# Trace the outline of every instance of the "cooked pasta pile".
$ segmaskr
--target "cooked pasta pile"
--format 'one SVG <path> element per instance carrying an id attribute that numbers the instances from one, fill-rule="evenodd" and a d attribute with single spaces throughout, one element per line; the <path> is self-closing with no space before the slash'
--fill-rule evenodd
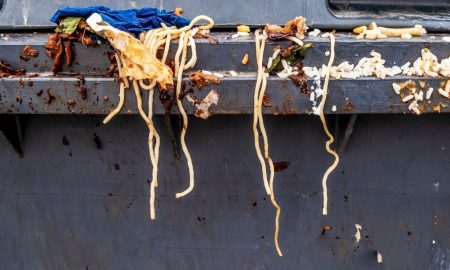
<path id="1" fill-rule="evenodd" d="M 183 71 L 195 66 L 197 59 L 196 47 L 194 37 L 198 31 L 203 31 L 213 28 L 214 20 L 206 16 L 202 15 L 193 19 L 189 25 L 179 29 L 162 24 L 160 28 L 151 30 L 141 34 L 139 41 L 130 36 L 122 37 L 126 33 L 119 31 L 104 31 L 104 34 L 115 48 L 120 80 L 119 95 L 119 105 L 104 119 L 103 124 L 108 123 L 122 108 L 125 98 L 125 89 L 129 88 L 130 80 L 133 87 L 139 112 L 149 128 L 149 134 L 148 141 L 150 158 L 152 165 L 152 180 L 150 186 L 150 218 L 155 220 L 155 189 L 158 185 L 158 170 L 160 137 L 153 123 L 153 102 L 154 90 L 158 82 L 162 92 L 166 90 L 173 81 L 173 75 L 166 63 L 171 41 L 178 38 L 178 48 L 174 59 L 175 65 L 176 88 L 175 95 L 177 104 L 183 119 L 183 126 L 181 134 L 181 146 L 186 157 L 189 170 L 189 186 L 183 191 L 176 194 L 176 198 L 183 197 L 193 190 L 194 184 L 194 174 L 193 163 L 185 141 L 186 132 L 188 127 L 188 119 L 180 98 L 182 81 Z M 140 88 L 149 91 L 148 108 L 148 114 L 143 110 Z M 194 25 L 203 19 L 209 23 L 195 28 Z M 187 61 L 188 46 L 191 48 L 191 58 Z M 162 57 L 158 58 L 158 51 L 164 47 Z M 117 42 L 121 37 L 123 42 Z"/>
<path id="2" fill-rule="evenodd" d="M 283 256 L 278 242 L 279 226 L 279 218 L 281 213 L 281 209 L 274 197 L 274 165 L 272 160 L 269 155 L 269 147 L 267 135 L 264 124 L 262 113 L 262 105 L 267 83 L 267 75 L 263 66 L 263 60 L 265 44 L 267 39 L 267 36 L 265 32 L 261 35 L 261 30 L 257 30 L 255 34 L 256 56 L 258 69 L 257 72 L 257 79 L 254 94 L 254 108 L 253 129 L 255 146 L 258 158 L 261 164 L 263 179 L 265 188 L 268 195 L 270 195 L 271 201 L 276 209 L 274 240 L 275 245 L 278 255 Z M 264 149 L 264 157 L 262 154 L 260 148 L 258 126 L 263 137 Z M 267 174 L 266 160 L 269 165 L 270 175 L 268 181 Z"/>

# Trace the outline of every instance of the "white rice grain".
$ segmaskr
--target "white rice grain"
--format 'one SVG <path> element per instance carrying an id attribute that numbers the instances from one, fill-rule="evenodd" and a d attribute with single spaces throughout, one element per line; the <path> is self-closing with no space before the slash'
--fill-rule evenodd
<path id="1" fill-rule="evenodd" d="M 434 90 L 433 88 L 429 88 L 426 93 L 426 98 L 428 101 L 431 97 Z"/>

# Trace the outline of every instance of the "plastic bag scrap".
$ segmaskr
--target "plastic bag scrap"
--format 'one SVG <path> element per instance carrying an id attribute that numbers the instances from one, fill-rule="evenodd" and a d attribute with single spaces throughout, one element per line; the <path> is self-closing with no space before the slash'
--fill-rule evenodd
<path id="1" fill-rule="evenodd" d="M 163 23 L 169 27 L 174 26 L 180 28 L 189 24 L 191 20 L 177 16 L 173 10 L 169 12 L 155 8 L 132 9 L 126 10 L 111 10 L 110 8 L 103 6 L 94 6 L 92 7 L 81 8 L 75 7 L 68 7 L 62 8 L 55 12 L 50 21 L 58 24 L 58 21 L 67 17 L 81 17 L 86 19 L 95 13 L 99 13 L 103 20 L 115 28 L 120 30 L 137 34 L 141 33 L 141 32 L 161 27 L 161 23 Z"/>

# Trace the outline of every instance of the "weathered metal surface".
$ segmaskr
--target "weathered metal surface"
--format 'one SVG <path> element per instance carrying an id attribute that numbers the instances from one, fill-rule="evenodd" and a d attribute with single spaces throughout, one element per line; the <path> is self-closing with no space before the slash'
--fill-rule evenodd
<path id="1" fill-rule="evenodd" d="M 104 0 L 100 1 L 72 0 L 59 1 L 55 0 L 39 0 L 39 12 L 36 12 L 35 2 L 30 0 L 10 0 L 5 2 L 4 6 L 0 13 L 0 29 L 35 29 L 50 28 L 55 25 L 48 20 L 58 8 L 66 6 L 82 6 L 105 5 L 115 9 L 154 7 L 172 10 L 176 7 L 183 7 L 185 16 L 191 18 L 201 14 L 211 16 L 219 27 L 233 27 L 240 22 L 252 25 L 263 25 L 268 22 L 275 24 L 283 24 L 287 21 L 297 16 L 303 16 L 307 18 L 311 27 L 343 29 L 349 30 L 353 27 L 369 23 L 375 20 L 381 24 L 388 26 L 411 26 L 417 24 L 421 24 L 431 30 L 449 31 L 450 25 L 448 14 L 426 13 L 410 13 L 404 12 L 400 15 L 393 12 L 378 12 L 377 8 L 373 9 L 371 13 L 357 12 L 335 12 L 330 9 L 328 0 L 299 0 L 288 2 L 281 0 L 251 0 L 247 1 L 231 0 L 227 1 L 227 7 L 235 7 L 226 9 L 221 1 L 195 0 L 156 0 L 148 1 L 144 0 L 122 1 Z"/>
<path id="2" fill-rule="evenodd" d="M 118 104 L 118 86 L 114 79 L 96 78 L 85 78 L 85 85 L 75 78 L 30 78 L 17 79 L 6 79 L 1 83 L 0 96 L 0 113 L 27 114 L 106 114 Z M 346 114 L 351 113 L 409 113 L 408 104 L 401 102 L 400 98 L 392 89 L 392 82 L 402 82 L 411 78 L 409 77 L 399 77 L 399 78 L 382 80 L 374 78 L 369 78 L 353 80 L 330 80 L 330 91 L 325 110 L 328 113 Z M 200 100 L 205 97 L 211 88 L 217 89 L 220 97 L 218 105 L 210 108 L 214 114 L 253 114 L 253 91 L 256 80 L 254 76 L 231 77 L 223 78 L 219 86 L 206 87 L 200 92 L 196 90 L 195 96 Z M 307 94 L 300 93 L 299 89 L 289 80 L 277 78 L 270 78 L 266 91 L 272 106 L 263 108 L 263 112 L 267 114 L 305 114 L 312 113 L 312 103 Z M 441 112 L 450 112 L 449 99 L 441 96 L 436 92 L 430 100 L 426 103 L 424 113 L 434 112 L 434 106 L 441 104 Z M 128 114 L 137 114 L 136 98 L 132 89 L 126 91 L 126 101 L 121 113 Z M 158 92 L 155 92 L 155 114 L 164 114 L 164 109 L 160 101 Z M 428 79 L 421 79 L 436 90 L 442 80 Z M 194 107 L 184 100 L 184 107 L 192 114 Z M 80 87 L 87 89 L 86 100 L 79 92 Z M 178 109 L 173 105 L 171 113 L 178 113 Z M 147 90 L 143 94 L 143 99 L 146 105 Z M 352 109 L 345 109 L 348 103 L 352 104 Z M 334 112 L 330 109 L 334 106 L 338 109 Z M 33 82 L 32 86 L 28 85 L 29 81 Z M 312 86 L 312 80 L 308 81 Z M 23 84 L 23 88 L 17 87 Z M 186 78 L 186 83 L 190 81 Z"/>
<path id="3" fill-rule="evenodd" d="M 445 176 L 450 174 L 449 118 L 443 115 L 410 116 L 400 115 L 371 116 L 361 115 L 356 123 L 352 137 L 341 157 L 340 167 L 329 178 L 329 216 L 321 216 L 321 177 L 332 158 L 323 150 L 325 136 L 318 118 L 306 116 L 265 117 L 270 143 L 270 152 L 274 161 L 289 161 L 291 166 L 275 175 L 275 194 L 282 208 L 280 242 L 285 256 L 278 258 L 272 240 L 275 211 L 264 191 L 259 164 L 254 149 L 250 116 L 214 116 L 206 122 L 191 117 L 187 139 L 196 171 L 196 185 L 192 194 L 180 200 L 175 199 L 175 194 L 186 187 L 188 180 L 185 160 L 174 159 L 170 140 L 160 117 L 156 117 L 156 125 L 162 137 L 159 180 L 157 191 L 157 221 L 148 220 L 148 185 L 151 169 L 146 143 L 148 131 L 139 116 L 120 116 L 106 126 L 100 125 L 101 117 L 83 116 L 29 116 L 25 135 L 24 158 L 18 158 L 4 140 L 0 140 L 0 227 L 0 269 L 306 269 L 448 269 L 450 244 L 448 231 L 450 211 L 450 185 Z M 363 226 L 360 244 L 355 243 L 355 223 Z M 377 249 L 383 256 L 383 265 L 377 265 L 375 254 Z M 331 230 L 321 235 L 323 226 L 332 226 Z M 94 140 L 96 135 L 101 143 L 100 150 Z M 63 144 L 64 136 L 69 144 Z"/>
<path id="4" fill-rule="evenodd" d="M 54 77 L 48 74 L 52 60 L 46 56 L 44 46 L 47 34 L 31 34 L 27 35 L 10 35 L 8 41 L 0 41 L 0 58 L 16 67 L 25 68 L 29 73 L 38 72 L 42 76 L 34 78 L 7 78 L 0 81 L 0 113 L 56 113 L 105 114 L 118 103 L 118 84 L 112 79 L 102 77 L 109 65 L 105 52 L 112 50 L 107 44 L 97 47 L 87 48 L 78 43 L 75 49 L 76 63 L 70 68 L 65 67 L 61 77 Z M 199 39 L 197 48 L 199 57 L 196 69 L 202 69 L 223 72 L 233 70 L 241 73 L 236 77 L 225 77 L 220 86 L 214 86 L 221 96 L 218 107 L 211 109 L 218 114 L 252 113 L 252 100 L 255 78 L 256 64 L 254 60 L 254 43 L 252 37 L 236 39 L 231 39 L 231 33 L 218 33 L 213 35 L 219 40 L 219 45 L 211 45 L 204 39 Z M 407 80 L 411 77 L 400 76 L 383 80 L 375 78 L 363 78 L 356 80 L 332 80 L 330 86 L 330 97 L 326 111 L 332 113 L 330 109 L 334 104 L 338 107 L 337 113 L 400 113 L 409 112 L 407 108 L 393 92 L 391 83 Z M 371 51 L 381 52 L 386 60 L 386 66 L 401 65 L 420 56 L 420 50 L 426 46 L 441 59 L 449 56 L 450 44 L 441 39 L 442 35 L 432 35 L 406 41 L 398 39 L 390 39 L 373 41 L 357 40 L 350 34 L 338 34 L 336 48 L 336 64 L 345 61 L 356 64 L 361 57 L 368 56 Z M 312 105 L 307 95 L 301 94 L 290 80 L 271 76 L 267 91 L 271 99 L 273 107 L 265 108 L 266 113 L 274 114 L 301 113 L 311 113 Z M 320 67 L 329 60 L 325 53 L 329 48 L 329 40 L 325 38 L 308 38 L 304 41 L 314 45 L 308 52 L 303 65 Z M 39 56 L 28 61 L 23 61 L 19 57 L 25 44 L 41 50 Z M 436 94 L 425 112 L 433 112 L 433 105 L 441 104 L 447 105 L 447 99 L 440 97 Z M 129 98 L 122 113 L 136 113 L 135 98 Z M 445 79 L 412 78 L 427 82 L 435 88 Z M 270 42 L 266 52 L 266 60 L 271 54 L 278 42 Z M 81 86 L 87 89 L 87 99 L 83 100 L 77 90 Z M 241 61 L 245 53 L 250 53 L 250 63 L 242 66 Z M 348 111 L 341 109 L 350 101 L 355 109 Z M 200 99 L 207 95 L 208 89 L 194 94 Z M 80 80 L 75 78 L 77 74 L 86 76 L 84 86 Z M 158 101 L 155 110 L 157 114 L 164 113 Z M 47 88 L 55 98 L 49 105 Z M 67 99 L 74 99 L 75 105 L 71 106 L 67 105 Z M 447 107 L 443 107 L 441 112 L 448 112 Z M 171 56 L 176 46 L 176 41 L 172 48 Z M 133 97 L 132 90 L 126 96 Z M 104 102 L 104 97 L 108 97 L 108 101 Z M 282 46 L 288 44 L 281 41 Z M 192 109 L 190 105 L 186 104 L 188 108 Z"/>
<path id="5" fill-rule="evenodd" d="M 400 66 L 409 61 L 413 61 L 419 57 L 421 49 L 428 48 L 440 59 L 449 57 L 450 43 L 442 40 L 445 34 L 428 34 L 422 37 L 405 40 L 393 38 L 378 40 L 356 40 L 355 35 L 347 33 L 337 33 L 336 38 L 336 54 L 335 63 L 346 61 L 356 64 L 360 58 L 368 56 L 372 50 L 381 53 L 386 61 L 386 66 L 398 65 Z M 210 34 L 220 42 L 216 45 L 210 45 L 206 39 L 196 39 L 198 60 L 194 68 L 215 71 L 221 71 L 234 70 L 238 72 L 256 72 L 254 39 L 253 35 L 236 39 L 230 38 L 235 32 L 220 32 Z M 45 53 L 44 45 L 47 41 L 47 34 L 41 33 L 33 34 L 8 34 L 8 40 L 0 39 L 0 58 L 13 66 L 23 68 L 30 72 L 49 72 L 53 61 Z M 92 75 L 101 76 L 107 71 L 109 64 L 106 53 L 114 50 L 105 42 L 97 47 L 86 47 L 77 42 L 74 48 L 75 60 L 73 65 L 69 68 L 64 65 L 63 72 L 79 73 L 83 75 Z M 329 61 L 324 52 L 329 51 L 330 42 L 328 38 L 319 37 L 315 38 L 306 37 L 304 42 L 313 44 L 313 48 L 309 49 L 304 62 L 304 66 L 321 66 Z M 28 61 L 24 61 L 19 57 L 27 44 L 40 51 L 39 56 Z M 273 54 L 273 48 L 277 45 L 285 46 L 290 43 L 283 41 L 269 41 L 265 51 L 265 64 L 268 57 Z M 251 56 L 248 65 L 242 65 L 241 60 L 247 52 Z M 169 57 L 174 57 L 178 42 L 174 40 Z"/>

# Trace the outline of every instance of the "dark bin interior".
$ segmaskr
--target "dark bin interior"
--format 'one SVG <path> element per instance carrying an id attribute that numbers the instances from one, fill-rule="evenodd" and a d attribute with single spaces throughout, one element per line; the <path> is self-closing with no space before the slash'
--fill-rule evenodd
<path id="1" fill-rule="evenodd" d="M 160 186 L 157 190 L 157 221 L 148 220 L 148 182 L 151 167 L 145 143 L 148 133 L 139 116 L 120 116 L 106 126 L 99 125 L 101 117 L 77 116 L 32 116 L 27 119 L 23 158 L 19 158 L 5 141 L 0 141 L 1 200 L 0 269 L 138 269 L 362 269 L 377 268 L 375 254 L 377 250 L 383 254 L 383 263 L 391 269 L 443 269 L 448 266 L 450 186 L 446 178 L 449 173 L 450 145 L 448 139 L 450 127 L 447 115 L 412 116 L 408 115 L 359 115 L 353 133 L 342 156 L 342 163 L 329 179 L 330 214 L 324 218 L 321 214 L 321 176 L 331 160 L 322 147 L 325 139 L 318 117 L 294 116 L 265 117 L 273 161 L 290 161 L 289 167 L 276 174 L 276 195 L 282 208 L 280 241 L 285 255 L 280 258 L 275 253 L 272 241 L 274 209 L 264 192 L 258 163 L 252 142 L 251 117 L 237 116 L 214 116 L 207 121 L 191 118 L 187 141 L 190 146 L 197 177 L 196 187 L 191 195 L 181 200 L 176 200 L 174 194 L 186 186 L 187 170 L 184 160 L 176 159 L 161 116 L 155 119 L 162 136 L 160 171 Z M 357 245 L 354 238 L 356 222 L 363 226 L 361 243 Z M 322 233 L 323 226 L 332 226 L 331 230 Z"/>

